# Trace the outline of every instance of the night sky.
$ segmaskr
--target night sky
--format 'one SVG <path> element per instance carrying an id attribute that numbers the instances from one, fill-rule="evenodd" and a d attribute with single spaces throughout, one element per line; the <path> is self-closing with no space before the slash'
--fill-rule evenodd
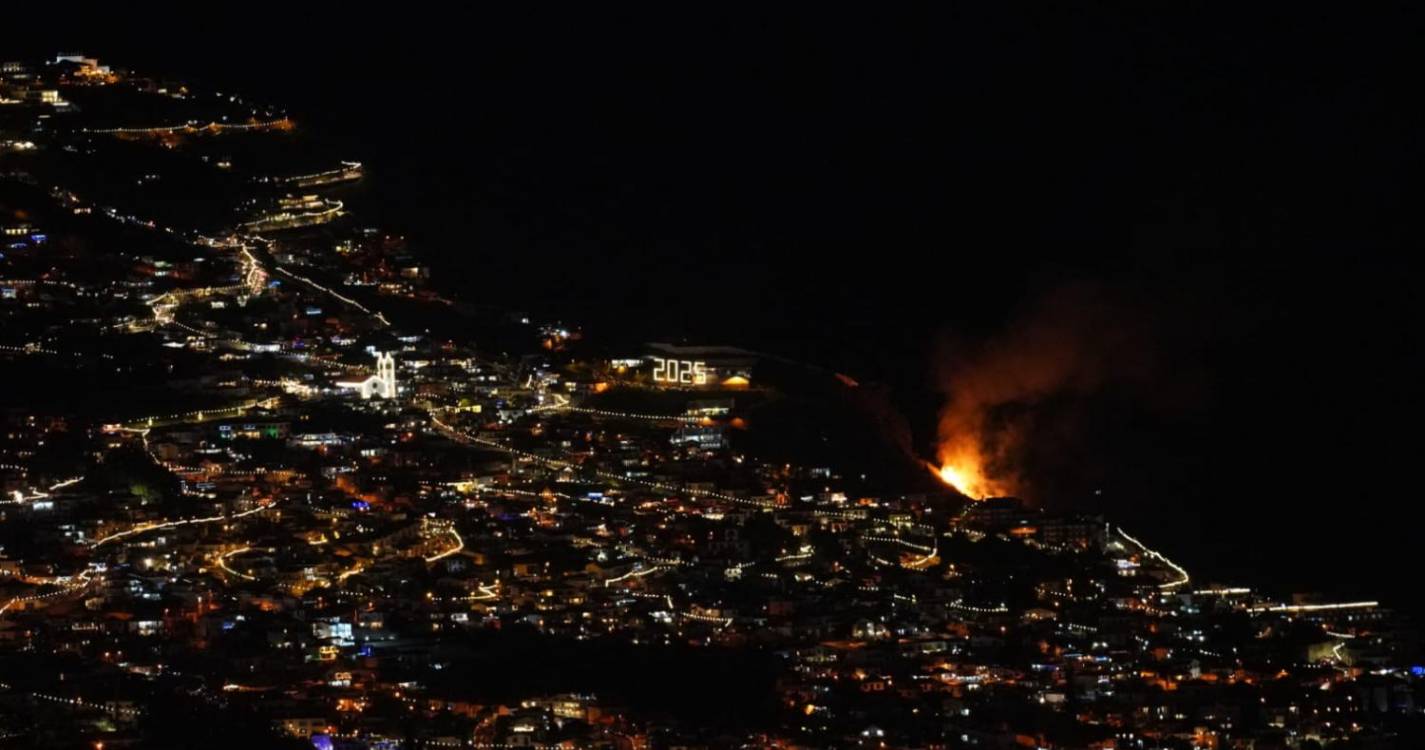
<path id="1" fill-rule="evenodd" d="M 375 183 L 363 215 L 402 230 L 447 278 L 478 299 L 564 316 L 606 339 L 682 338 L 779 352 L 889 384 L 929 456 L 945 357 L 966 356 L 1007 337 L 1064 289 L 1093 289 L 1110 340 L 1121 321 L 1133 346 L 1096 359 L 1092 384 L 1039 400 L 1031 465 L 1035 502 L 1106 511 L 1184 560 L 1233 577 L 1389 597 L 1389 569 L 1412 561 L 1422 410 L 1417 261 L 1422 200 L 1421 13 L 1417 8 L 1348 19 L 1294 8 L 1268 13 L 1177 11 L 1128 6 L 1029 13 L 964 11 L 925 16 L 740 11 L 589 14 L 378 13 L 264 29 L 252 11 L 182 29 L 127 17 L 68 30 L 58 19 L 4 47 L 48 53 L 76 48 L 112 63 L 228 86 L 282 103 L 370 165 Z"/>

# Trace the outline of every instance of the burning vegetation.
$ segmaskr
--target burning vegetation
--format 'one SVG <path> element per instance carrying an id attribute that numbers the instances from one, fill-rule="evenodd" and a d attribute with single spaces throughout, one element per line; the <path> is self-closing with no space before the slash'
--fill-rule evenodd
<path id="1" fill-rule="evenodd" d="M 1101 287 L 1076 284 L 1056 291 L 1010 323 L 1004 333 L 975 348 L 946 347 L 938 380 L 946 397 L 938 419 L 935 461 L 928 466 L 941 481 L 973 499 L 1022 493 L 1027 488 L 1023 470 L 1026 445 L 1034 430 L 1035 407 L 1054 397 L 1088 394 L 1111 381 L 1145 375 L 1150 368 L 1150 348 L 1140 319 L 1109 300 Z"/>

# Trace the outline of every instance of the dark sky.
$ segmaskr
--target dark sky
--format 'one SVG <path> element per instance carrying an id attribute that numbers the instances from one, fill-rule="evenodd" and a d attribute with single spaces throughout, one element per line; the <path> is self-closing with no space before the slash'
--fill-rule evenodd
<path id="1" fill-rule="evenodd" d="M 932 429 L 938 340 L 992 341 L 1041 298 L 1078 283 L 1105 289 L 1126 318 L 1148 322 L 1159 382 L 1103 389 L 1045 406 L 1044 443 L 1074 460 L 1047 463 L 1040 499 L 1108 508 L 1189 560 L 1227 572 L 1344 589 L 1408 561 L 1416 528 L 1401 522 L 1415 503 L 1422 364 L 1416 297 L 1422 192 L 1422 11 L 1407 4 L 1371 16 L 1326 14 L 1299 7 L 1221 12 L 1081 5 L 1056 11 L 946 10 L 934 15 L 825 14 L 823 8 L 767 15 L 755 6 L 714 11 L 495 14 L 462 10 L 317 14 L 272 29 L 257 10 L 194 23 L 191 32 L 129 16 L 69 28 L 55 20 L 17 45 L 74 48 L 144 69 L 163 69 L 280 100 L 371 164 L 381 186 L 368 211 L 405 232 L 474 296 L 565 313 L 608 335 L 689 335 L 791 353 L 891 383 L 918 429 Z M 1150 392 L 1191 393 L 1167 407 Z"/>

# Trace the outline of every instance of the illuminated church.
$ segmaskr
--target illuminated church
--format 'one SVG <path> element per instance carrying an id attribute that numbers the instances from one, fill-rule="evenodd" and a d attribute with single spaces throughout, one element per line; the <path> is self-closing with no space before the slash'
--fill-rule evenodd
<path id="1" fill-rule="evenodd" d="M 359 390 L 362 399 L 368 400 L 372 398 L 392 399 L 396 398 L 398 390 L 394 354 L 376 352 L 376 374 L 361 381 L 338 382 L 337 385 L 344 388 L 354 388 Z"/>

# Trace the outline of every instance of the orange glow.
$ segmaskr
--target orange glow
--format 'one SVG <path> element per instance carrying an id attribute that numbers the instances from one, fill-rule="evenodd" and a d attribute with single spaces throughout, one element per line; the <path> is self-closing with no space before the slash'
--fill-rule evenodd
<path id="1" fill-rule="evenodd" d="M 941 480 L 968 497 L 975 499 L 1015 495 L 1017 488 L 1013 479 L 1002 470 L 1010 457 L 1011 449 L 1018 441 L 1018 430 L 1001 430 L 1002 434 L 992 435 L 984 417 L 973 408 L 964 408 L 965 403 L 973 403 L 975 399 L 966 395 L 960 403 L 952 402 L 941 415 L 940 432 L 935 464 L 930 467 Z"/>
<path id="2" fill-rule="evenodd" d="M 940 480 L 962 494 L 975 500 L 1010 494 L 1007 486 L 985 475 L 978 451 L 968 452 L 957 455 L 947 455 L 942 447 L 941 464 L 938 468 L 932 464 L 927 464 Z"/>

